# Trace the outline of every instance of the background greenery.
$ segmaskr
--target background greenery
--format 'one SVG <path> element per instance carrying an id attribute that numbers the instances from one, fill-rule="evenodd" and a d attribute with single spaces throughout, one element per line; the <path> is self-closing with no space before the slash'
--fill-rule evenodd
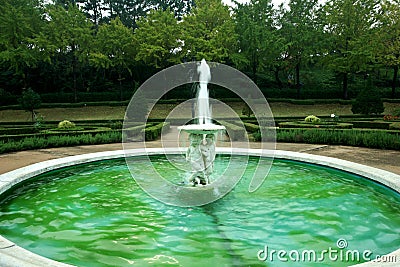
<path id="1" fill-rule="evenodd" d="M 36 0 L 0 0 L 0 105 L 18 104 L 17 100 L 25 89 L 30 88 L 39 93 L 44 103 L 96 101 L 119 101 L 129 99 L 136 88 L 153 74 L 161 69 L 177 63 L 203 59 L 228 64 L 248 74 L 257 84 L 268 98 L 354 98 L 364 89 L 374 90 L 381 96 L 389 98 L 400 98 L 398 90 L 399 80 L 397 75 L 400 62 L 400 6 L 398 0 L 328 0 L 321 4 L 316 0 L 289 0 L 287 9 L 283 6 L 274 7 L 270 0 L 252 0 L 247 4 L 238 4 L 234 7 L 225 6 L 218 0 L 148 0 L 144 1 L 124 0 L 56 0 L 52 1 Z M 180 89 L 172 92 L 165 98 L 188 98 L 190 93 Z M 212 88 L 213 97 L 227 96 L 226 91 L 220 88 Z"/>

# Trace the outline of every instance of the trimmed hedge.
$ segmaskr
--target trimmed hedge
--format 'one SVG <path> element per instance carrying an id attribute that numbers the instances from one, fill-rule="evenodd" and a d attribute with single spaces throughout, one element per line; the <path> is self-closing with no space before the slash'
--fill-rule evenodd
<path id="1" fill-rule="evenodd" d="M 7 128 L 1 128 L 0 131 L 0 136 L 3 135 L 13 135 L 28 134 L 32 134 L 37 133 L 40 131 L 31 126 L 32 127 L 25 127 Z"/>
<path id="2" fill-rule="evenodd" d="M 389 129 L 389 128 L 392 123 L 393 122 L 377 121 L 352 121 L 353 127 L 355 128 L 359 128 L 378 129 Z"/>
<path id="3" fill-rule="evenodd" d="M 255 132 L 259 131 L 259 127 L 260 129 L 259 125 L 247 122 L 245 122 L 243 123 L 245 127 L 247 132 L 251 133 L 255 133 Z"/>
<path id="4" fill-rule="evenodd" d="M 282 122 L 278 124 L 280 128 L 326 128 L 345 129 L 349 129 L 353 128 L 353 124 L 351 123 L 323 123 L 317 124 L 311 123 L 307 123 L 303 121 L 298 121 L 300 122 Z"/>
<path id="5" fill-rule="evenodd" d="M 276 142 L 302 143 L 317 144 L 340 145 L 354 146 L 363 147 L 385 149 L 389 149 L 400 150 L 400 133 L 396 131 L 388 132 L 390 131 L 379 131 L 357 130 L 353 129 L 347 130 L 323 129 L 276 129 Z M 261 137 L 259 131 L 253 135 L 255 141 L 259 141 Z"/>
<path id="6" fill-rule="evenodd" d="M 140 135 L 140 133 L 144 130 L 146 126 L 144 125 L 138 125 L 134 126 L 122 129 L 122 132 L 125 140 L 125 138 L 127 139 L 134 138 Z"/>
<path id="7" fill-rule="evenodd" d="M 226 131 L 232 141 L 244 140 L 246 136 L 246 131 L 244 128 L 229 122 L 225 121 L 220 121 L 220 124 L 226 127 Z"/>
<path id="8" fill-rule="evenodd" d="M 98 133 L 94 135 L 90 134 L 83 134 L 76 136 L 39 136 L 24 138 L 20 140 L 4 141 L 0 140 L 0 154 L 3 153 L 27 150 L 48 148 L 57 147 L 63 147 L 83 145 L 105 144 L 121 142 L 121 132 L 117 131 L 110 131 L 106 133 Z"/>
<path id="9" fill-rule="evenodd" d="M 158 139 L 161 135 L 163 129 L 169 130 L 170 128 L 170 123 L 168 122 L 163 122 L 153 126 L 147 127 L 146 128 L 141 130 L 143 134 L 143 130 L 144 132 L 146 142 L 147 141 L 152 141 Z"/>
<path id="10" fill-rule="evenodd" d="M 400 130 L 400 122 L 395 122 L 391 124 L 390 123 L 389 129 L 392 130 Z"/>

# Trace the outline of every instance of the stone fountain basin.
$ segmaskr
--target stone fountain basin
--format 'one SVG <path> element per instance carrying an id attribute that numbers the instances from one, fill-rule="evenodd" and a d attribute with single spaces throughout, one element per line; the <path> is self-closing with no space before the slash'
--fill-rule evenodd
<path id="1" fill-rule="evenodd" d="M 380 183 L 400 193 L 400 176 L 393 173 L 368 166 L 334 158 L 309 154 L 277 150 L 273 151 L 257 149 L 225 148 L 217 148 L 217 153 L 226 154 L 272 157 L 279 159 L 286 159 L 311 163 L 334 168 L 360 175 L 366 178 Z M 180 148 L 150 148 L 146 149 L 138 149 L 101 152 L 68 157 L 41 162 L 0 175 L 0 195 L 12 187 L 35 176 L 48 171 L 78 164 L 108 159 L 120 158 L 126 156 L 154 155 L 161 154 L 178 154 L 182 152 Z M 71 265 L 59 262 L 40 256 L 22 248 L 0 235 L 0 266 L 23 266 L 27 267 L 40 266 L 45 266 L 66 267 Z M 366 262 L 356 266 L 398 266 L 398 263 Z M 400 257 L 400 248 L 386 256 Z"/>

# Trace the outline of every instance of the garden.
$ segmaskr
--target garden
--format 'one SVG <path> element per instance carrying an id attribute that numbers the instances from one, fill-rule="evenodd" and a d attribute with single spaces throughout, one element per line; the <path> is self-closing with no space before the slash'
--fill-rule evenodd
<path id="1" fill-rule="evenodd" d="M 56 109 L 53 104 L 41 103 L 39 95 L 25 95 L 25 102 L 21 100 L 21 104 L 2 108 L 0 112 L 0 153 L 54 147 L 115 143 L 121 142 L 123 133 L 130 133 L 129 140 L 136 140 L 144 131 L 146 141 L 151 141 L 159 138 L 163 129 L 168 130 L 171 125 L 180 125 L 179 119 L 169 118 L 169 122 L 164 122 L 167 116 L 182 100 L 176 99 L 160 100 L 151 111 L 147 111 L 148 119 L 146 125 L 131 125 L 123 127 L 125 102 L 116 102 L 112 105 L 106 105 L 101 102 L 92 102 L 73 104 L 58 104 Z M 339 100 L 324 101 L 318 100 L 309 100 L 301 101 L 282 99 L 270 99 L 270 106 L 274 115 L 276 136 L 277 142 L 292 142 L 316 144 L 343 145 L 400 150 L 400 104 L 395 101 L 386 102 L 374 100 L 375 105 L 363 103 L 362 107 L 368 106 L 369 110 L 353 111 L 358 107 L 361 100 L 343 102 Z M 221 122 L 232 135 L 232 140 L 240 139 L 247 132 L 251 140 L 256 142 L 260 140 L 260 130 L 256 119 L 246 108 L 244 102 L 237 99 L 223 99 L 238 115 L 241 121 L 235 121 L 230 118 L 225 118 Z M 353 114 L 354 111 L 367 114 Z"/>

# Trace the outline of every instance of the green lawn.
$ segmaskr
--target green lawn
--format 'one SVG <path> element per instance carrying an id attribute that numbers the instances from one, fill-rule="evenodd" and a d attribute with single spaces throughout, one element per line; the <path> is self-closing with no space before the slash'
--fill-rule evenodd
<path id="1" fill-rule="evenodd" d="M 43 116 L 45 121 L 57 121 L 68 120 L 72 121 L 81 120 L 100 120 L 123 119 L 125 111 L 125 107 L 121 106 L 112 107 L 106 106 L 87 106 L 78 108 L 50 108 L 38 109 L 39 114 Z M 301 105 L 291 104 L 287 103 L 276 102 L 269 104 L 275 117 L 286 116 L 305 116 L 309 115 L 324 116 L 328 116 L 333 113 L 340 116 L 345 115 L 352 115 L 351 109 L 351 105 L 331 104 Z M 175 114 L 179 117 L 179 114 L 190 111 L 187 106 L 178 106 L 171 104 L 157 104 L 151 112 L 150 118 L 164 118 L 168 116 L 172 110 L 177 111 Z M 2 110 L 0 113 L 0 122 L 28 122 L 32 119 L 30 113 L 22 110 Z M 385 114 L 390 114 L 396 109 L 400 109 L 400 104 L 390 103 L 385 103 Z M 232 110 L 241 115 L 243 104 L 238 102 L 227 103 Z M 226 116 L 230 116 L 227 108 L 222 106 L 220 107 L 215 107 L 214 114 L 226 114 Z"/>

